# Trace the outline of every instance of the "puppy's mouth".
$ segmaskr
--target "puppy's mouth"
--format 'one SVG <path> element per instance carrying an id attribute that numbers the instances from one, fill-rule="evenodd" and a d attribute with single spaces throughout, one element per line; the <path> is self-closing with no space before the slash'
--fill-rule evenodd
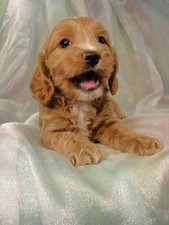
<path id="1" fill-rule="evenodd" d="M 86 91 L 93 91 L 99 87 L 100 85 L 100 79 L 101 81 L 99 74 L 94 71 L 89 71 L 85 73 L 83 73 L 74 77 L 70 79 L 71 81 L 76 87 Z"/>

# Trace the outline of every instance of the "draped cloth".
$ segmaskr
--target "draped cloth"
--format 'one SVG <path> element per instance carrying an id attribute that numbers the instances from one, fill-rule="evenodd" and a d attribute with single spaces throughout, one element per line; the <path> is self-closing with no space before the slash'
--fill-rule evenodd
<path id="1" fill-rule="evenodd" d="M 0 7 L 0 150 L 0 224 L 5 225 L 42 225 L 160 225 L 169 225 L 169 65 L 168 61 L 169 57 L 169 0 L 78 0 L 61 1 L 57 0 L 0 0 Z M 75 167 L 63 156 L 42 146 L 39 138 L 40 130 L 38 123 L 38 103 L 33 99 L 29 90 L 29 84 L 37 63 L 37 55 L 49 33 L 56 24 L 64 18 L 74 16 L 88 16 L 98 19 L 108 30 L 111 36 L 113 45 L 118 53 L 120 65 L 118 76 L 120 87 L 115 98 L 123 110 L 128 116 L 124 123 L 141 133 L 156 137 L 164 143 L 164 150 L 155 155 L 139 157 L 133 154 L 119 152 L 102 145 L 99 145 L 106 154 L 106 159 L 96 165 L 90 165 Z"/>

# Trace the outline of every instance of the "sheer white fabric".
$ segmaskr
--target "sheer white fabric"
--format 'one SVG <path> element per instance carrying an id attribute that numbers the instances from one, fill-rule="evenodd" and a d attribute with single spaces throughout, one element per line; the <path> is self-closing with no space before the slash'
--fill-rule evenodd
<path id="1" fill-rule="evenodd" d="M 169 113 L 169 49 L 169 1 L 165 0 L 160 1 L 156 0 L 71 0 L 67 1 L 51 0 L 5 0 L 0 2 L 0 134 L 0 224 L 7 225 L 12 224 L 17 225 L 30 224 L 34 225 L 38 224 L 75 225 L 165 225 L 169 224 Z M 123 154 L 101 145 L 107 156 L 107 159 L 96 165 L 74 168 L 68 160 L 58 153 L 48 150 L 41 145 L 39 138 L 38 113 L 38 103 L 33 99 L 29 90 L 29 83 L 37 63 L 37 55 L 45 39 L 54 26 L 63 18 L 80 15 L 94 17 L 101 21 L 107 28 L 111 35 L 113 44 L 118 52 L 120 64 L 119 78 L 120 88 L 115 98 L 129 117 L 123 122 L 140 132 L 157 137 L 164 143 L 165 147 L 163 151 L 151 157 L 140 157 L 130 154 Z"/>

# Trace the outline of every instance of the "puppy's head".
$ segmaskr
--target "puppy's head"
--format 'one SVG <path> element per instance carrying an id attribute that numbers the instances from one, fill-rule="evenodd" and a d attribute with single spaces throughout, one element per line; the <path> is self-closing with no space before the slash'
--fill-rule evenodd
<path id="1" fill-rule="evenodd" d="M 33 76 L 30 87 L 35 98 L 43 105 L 49 104 L 53 96 L 55 96 L 56 92 L 61 94 L 67 99 L 74 101 L 91 101 L 101 96 L 104 92 L 108 84 L 112 94 L 116 93 L 118 86 L 116 75 L 118 68 L 118 61 L 116 51 L 112 48 L 109 35 L 103 26 L 97 21 L 93 19 L 85 17 L 77 17 L 63 20 L 55 27 L 48 39 L 44 45 L 42 50 L 39 55 L 39 62 L 36 70 Z"/>

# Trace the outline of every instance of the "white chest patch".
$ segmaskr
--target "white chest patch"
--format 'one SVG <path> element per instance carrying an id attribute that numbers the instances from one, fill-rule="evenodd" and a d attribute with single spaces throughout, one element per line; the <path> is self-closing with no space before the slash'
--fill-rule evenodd
<path id="1" fill-rule="evenodd" d="M 89 124 L 89 119 L 92 112 L 93 111 L 91 106 L 87 103 L 81 102 L 77 102 L 79 103 L 75 103 L 73 107 L 73 110 L 75 114 L 79 118 L 79 122 L 82 130 Z"/>

